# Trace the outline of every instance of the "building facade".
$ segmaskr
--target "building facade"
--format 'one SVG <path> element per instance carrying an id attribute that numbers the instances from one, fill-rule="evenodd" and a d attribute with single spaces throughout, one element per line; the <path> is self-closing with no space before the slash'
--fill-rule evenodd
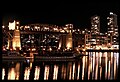
<path id="1" fill-rule="evenodd" d="M 108 31 L 107 35 L 108 33 L 108 39 L 109 37 L 108 43 L 110 43 L 112 45 L 118 45 L 119 43 L 119 35 L 118 30 L 117 19 L 117 15 L 115 13 L 111 12 L 110 12 L 109 16 L 107 18 L 108 22 L 107 20 Z"/>

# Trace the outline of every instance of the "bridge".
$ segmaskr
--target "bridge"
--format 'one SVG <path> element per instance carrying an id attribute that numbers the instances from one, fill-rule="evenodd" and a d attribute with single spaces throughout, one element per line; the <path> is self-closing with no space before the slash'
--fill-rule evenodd
<path id="1" fill-rule="evenodd" d="M 13 25 L 14 24 L 15 24 L 14 27 L 14 28 L 9 26 L 9 29 L 7 30 L 8 40 L 8 49 L 19 50 L 21 50 L 21 45 L 22 45 L 21 41 L 24 41 L 20 39 L 23 39 L 19 36 L 29 34 L 31 35 L 38 34 L 39 38 L 36 39 L 40 39 L 35 41 L 37 42 L 35 43 L 39 43 L 34 45 L 37 45 L 41 43 L 40 42 L 45 41 L 44 40 L 44 34 L 49 34 L 47 35 L 53 34 L 60 35 L 59 37 L 60 41 L 58 42 L 59 48 L 61 47 L 66 48 L 70 48 L 68 49 L 72 48 L 72 34 L 71 29 L 74 28 L 70 26 L 69 28 L 67 24 L 65 27 L 60 28 L 56 26 L 52 26 L 51 24 L 51 26 L 42 24 L 37 24 L 37 27 L 36 24 L 32 24 L 29 26 L 19 26 L 19 23 L 14 21 Z M 42 36 L 40 35 L 39 37 L 39 34 L 42 34 Z M 40 44 L 42 44 L 46 42 L 44 42 Z M 40 41 L 38 42 L 36 41 Z M 44 46 L 43 44 L 42 46 Z"/>

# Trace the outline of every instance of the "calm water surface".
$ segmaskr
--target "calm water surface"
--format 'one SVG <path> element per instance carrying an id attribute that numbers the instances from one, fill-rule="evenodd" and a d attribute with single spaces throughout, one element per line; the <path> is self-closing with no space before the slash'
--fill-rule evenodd
<path id="1" fill-rule="evenodd" d="M 119 57 L 119 53 L 117 52 L 88 52 L 84 53 L 90 55 L 88 56 L 84 56 L 80 58 L 75 60 L 65 61 L 35 61 L 31 60 L 21 61 L 3 61 L 2 68 L 2 80 L 58 80 L 60 79 L 67 80 L 65 79 L 70 80 L 103 80 L 101 79 L 113 80 L 118 79 L 118 73 Z"/>

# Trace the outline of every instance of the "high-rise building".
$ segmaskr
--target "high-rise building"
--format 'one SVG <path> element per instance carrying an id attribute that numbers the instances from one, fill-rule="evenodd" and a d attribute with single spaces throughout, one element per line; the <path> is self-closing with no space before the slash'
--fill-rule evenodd
<path id="1" fill-rule="evenodd" d="M 91 43 L 91 46 L 95 46 L 100 44 L 98 40 L 100 38 L 96 37 L 100 34 L 100 17 L 96 15 L 95 15 L 91 17 L 91 41 L 90 39 Z"/>
<path id="2" fill-rule="evenodd" d="M 111 14 L 107 17 L 108 23 L 107 22 L 108 28 L 108 34 L 107 32 L 108 36 L 109 39 L 108 42 L 109 43 L 112 45 L 118 45 L 119 40 L 118 42 L 119 38 L 118 28 L 117 21 L 117 15 L 112 12 L 109 13 Z"/>
<path id="3" fill-rule="evenodd" d="M 20 36 L 20 32 L 19 27 L 20 26 L 19 21 L 15 21 L 15 19 L 13 22 L 9 22 L 9 27 L 8 25 L 9 30 L 7 31 L 8 37 L 8 43 L 7 48 L 10 49 L 17 50 L 15 49 L 20 50 L 21 48 Z"/>
<path id="4" fill-rule="evenodd" d="M 94 35 L 101 33 L 100 32 L 100 17 L 96 15 L 94 16 L 92 16 L 91 19 L 91 34 Z"/>

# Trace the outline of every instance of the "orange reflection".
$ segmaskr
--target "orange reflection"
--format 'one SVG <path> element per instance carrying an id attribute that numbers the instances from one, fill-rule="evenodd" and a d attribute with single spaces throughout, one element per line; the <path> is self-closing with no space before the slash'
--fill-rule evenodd
<path id="1" fill-rule="evenodd" d="M 113 70 L 114 72 L 113 67 L 114 67 L 113 64 L 113 53 L 112 51 L 110 55 L 111 55 L 110 63 L 111 65 L 111 72 L 110 77 L 111 75 L 111 81 L 114 77 Z"/>
<path id="2" fill-rule="evenodd" d="M 82 81 L 84 78 L 84 74 L 85 62 L 85 57 L 84 55 L 82 62 L 83 60 L 82 72 Z"/>
<path id="3" fill-rule="evenodd" d="M 107 52 L 104 53 L 105 57 L 105 79 L 107 79 L 107 63 L 108 59 L 107 56 Z"/>
<path id="4" fill-rule="evenodd" d="M 30 69 L 32 69 L 32 62 L 30 62 Z"/>
<path id="5" fill-rule="evenodd" d="M 89 61 L 88 68 L 88 81 L 90 78 L 90 74 L 92 67 L 91 69 L 92 65 L 92 59 L 93 58 L 89 57 Z"/>
<path id="6" fill-rule="evenodd" d="M 66 77 L 66 67 L 63 63 L 62 68 L 62 78 L 65 79 Z"/>
<path id="7" fill-rule="evenodd" d="M 49 74 L 49 66 L 47 64 L 45 67 L 44 76 L 44 80 L 48 80 Z"/>
<path id="8" fill-rule="evenodd" d="M 101 66 L 101 61 L 102 53 L 101 52 L 99 53 L 100 57 L 99 55 L 100 64 Z"/>
<path id="9" fill-rule="evenodd" d="M 114 57 L 114 80 L 116 77 L 116 59 Z"/>
<path id="10" fill-rule="evenodd" d="M 77 80 L 79 80 L 79 76 L 80 70 L 80 63 L 78 63 L 78 69 Z"/>
<path id="11" fill-rule="evenodd" d="M 71 76 L 72 70 L 72 65 L 70 63 L 70 69 L 69 67 L 70 71 L 69 76 L 69 80 L 71 80 Z"/>
<path id="12" fill-rule="evenodd" d="M 15 68 L 16 74 L 16 75 L 15 79 L 18 80 L 19 80 L 19 75 L 20 67 L 20 63 L 17 63 Z"/>
<path id="13" fill-rule="evenodd" d="M 100 67 L 100 79 L 101 81 L 102 71 L 102 67 Z"/>
<path id="14" fill-rule="evenodd" d="M 92 67 L 92 79 L 94 79 L 94 73 L 95 69 L 94 71 L 95 65 L 95 53 L 94 51 L 93 56 Z"/>
<path id="15" fill-rule="evenodd" d="M 58 66 L 56 65 L 54 65 L 54 71 L 53 76 L 53 80 L 57 80 L 58 72 Z"/>
<path id="16" fill-rule="evenodd" d="M 40 69 L 41 68 L 37 66 L 35 67 L 34 80 L 39 80 Z"/>
<path id="17" fill-rule="evenodd" d="M 74 61 L 73 68 L 72 79 L 73 80 L 74 80 L 75 70 L 75 63 Z"/>
<path id="18" fill-rule="evenodd" d="M 15 80 L 15 68 L 11 68 L 8 73 L 8 80 Z"/>
<path id="19" fill-rule="evenodd" d="M 95 80 L 97 80 L 98 74 L 98 52 L 96 52 L 96 64 L 95 75 Z"/>
<path id="20" fill-rule="evenodd" d="M 108 72 L 108 81 L 110 78 L 110 62 L 109 60 Z"/>
<path id="21" fill-rule="evenodd" d="M 28 67 L 25 68 L 24 76 L 24 80 L 29 80 L 30 72 L 30 68 Z"/>

